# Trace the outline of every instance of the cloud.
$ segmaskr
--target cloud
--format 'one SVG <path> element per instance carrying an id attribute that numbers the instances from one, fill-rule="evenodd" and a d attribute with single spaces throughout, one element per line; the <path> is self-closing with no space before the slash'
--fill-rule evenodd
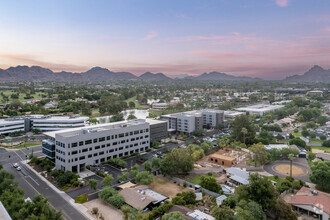
<path id="1" fill-rule="evenodd" d="M 276 5 L 280 6 L 281 7 L 287 7 L 289 2 L 289 0 L 275 0 Z"/>
<path id="2" fill-rule="evenodd" d="M 149 34 L 144 37 L 143 40 L 150 40 L 158 36 L 159 35 L 158 32 L 154 31 L 150 31 Z"/>
<path id="3" fill-rule="evenodd" d="M 35 65 L 50 69 L 54 71 L 64 71 L 81 72 L 85 71 L 89 68 L 85 66 L 73 65 L 72 64 L 56 63 L 38 60 L 39 59 L 31 55 L 23 54 L 0 54 L 0 58 L 4 59 L 9 61 L 10 65 L 4 65 L 0 66 L 3 68 L 7 68 L 15 63 L 16 66 L 18 62 L 18 64 L 21 65 Z"/>

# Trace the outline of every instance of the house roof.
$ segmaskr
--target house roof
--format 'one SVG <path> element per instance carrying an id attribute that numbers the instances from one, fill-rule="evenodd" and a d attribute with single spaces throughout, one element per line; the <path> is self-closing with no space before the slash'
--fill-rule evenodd
<path id="1" fill-rule="evenodd" d="M 147 187 L 142 185 L 143 186 L 139 186 L 132 188 L 125 188 L 119 192 L 125 199 L 125 202 L 135 208 L 143 210 L 144 209 L 151 203 L 156 204 L 165 200 L 169 198 L 165 196 L 152 190 Z"/>
<path id="2" fill-rule="evenodd" d="M 211 155 L 208 157 L 222 160 L 230 161 L 234 161 L 237 159 L 232 157 L 221 155 L 216 153 Z"/>
<path id="3" fill-rule="evenodd" d="M 249 177 L 249 173 L 246 171 L 240 169 L 238 168 L 232 167 L 228 169 L 227 172 L 229 174 L 235 176 L 235 175 L 238 176 L 243 177 L 241 178 L 248 179 Z"/>
<path id="4" fill-rule="evenodd" d="M 330 214 L 330 194 L 316 190 L 311 190 L 310 188 L 302 187 L 296 194 L 288 203 L 290 204 L 299 205 L 309 205 L 321 210 L 327 213 L 328 214 Z M 313 192 L 313 191 L 317 193 L 313 193 Z"/>
<path id="5" fill-rule="evenodd" d="M 237 175 L 232 175 L 234 176 L 230 176 L 230 180 L 231 179 L 235 181 L 244 185 L 248 185 L 249 184 L 249 180 L 246 179 L 242 177 Z"/>

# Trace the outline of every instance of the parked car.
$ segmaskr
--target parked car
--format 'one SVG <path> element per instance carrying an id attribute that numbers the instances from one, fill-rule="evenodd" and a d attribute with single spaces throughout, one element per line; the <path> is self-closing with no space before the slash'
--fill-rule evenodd
<path id="1" fill-rule="evenodd" d="M 21 169 L 19 166 L 17 167 L 16 168 L 17 171 L 21 171 Z"/>
<path id="2" fill-rule="evenodd" d="M 18 163 L 14 163 L 13 166 L 15 168 L 19 167 L 19 164 Z"/>

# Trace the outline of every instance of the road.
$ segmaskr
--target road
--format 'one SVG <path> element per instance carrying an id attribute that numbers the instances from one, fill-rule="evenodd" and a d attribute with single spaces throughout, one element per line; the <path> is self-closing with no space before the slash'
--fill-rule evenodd
<path id="1" fill-rule="evenodd" d="M 3 166 L 5 170 L 13 174 L 17 182 L 19 187 L 25 191 L 24 197 L 26 198 L 30 197 L 31 198 L 39 194 L 43 195 L 46 198 L 48 198 L 50 205 L 56 209 L 62 212 L 64 218 L 70 220 L 82 219 L 82 220 L 86 219 L 82 214 L 73 207 L 72 207 L 70 203 L 64 199 L 56 192 L 52 189 L 34 173 L 32 172 L 19 161 L 25 160 L 27 154 L 31 153 L 31 147 L 30 150 L 25 149 L 17 150 L 7 150 L 3 148 L 0 148 L 0 162 Z M 41 146 L 33 148 L 34 156 L 41 156 Z M 17 171 L 12 165 L 14 163 L 20 163 L 21 171 Z"/>

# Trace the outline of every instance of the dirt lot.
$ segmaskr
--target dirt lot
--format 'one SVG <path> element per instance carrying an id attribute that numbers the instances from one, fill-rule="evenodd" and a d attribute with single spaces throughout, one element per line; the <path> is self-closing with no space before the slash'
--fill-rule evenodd
<path id="1" fill-rule="evenodd" d="M 155 176 L 154 179 L 153 183 L 152 183 L 148 186 L 155 191 L 164 195 L 172 198 L 176 196 L 179 193 L 190 190 L 188 189 L 190 188 L 184 188 L 181 186 L 177 186 L 179 185 L 175 184 L 169 180 L 161 176 Z"/>
<path id="2" fill-rule="evenodd" d="M 92 215 L 95 219 L 101 219 L 91 213 L 93 208 L 96 207 L 98 208 L 99 212 L 104 218 L 104 220 L 119 220 L 123 219 L 123 215 L 121 211 L 105 203 L 100 199 L 96 199 L 92 200 L 83 204 L 88 210 L 88 213 Z"/>
<path id="3" fill-rule="evenodd" d="M 274 166 L 274 170 L 277 172 L 288 175 L 290 172 L 290 165 L 286 165 L 282 164 L 284 165 L 278 165 Z M 298 176 L 306 174 L 306 170 L 297 166 L 293 165 L 292 168 L 292 175 L 294 176 Z"/>

